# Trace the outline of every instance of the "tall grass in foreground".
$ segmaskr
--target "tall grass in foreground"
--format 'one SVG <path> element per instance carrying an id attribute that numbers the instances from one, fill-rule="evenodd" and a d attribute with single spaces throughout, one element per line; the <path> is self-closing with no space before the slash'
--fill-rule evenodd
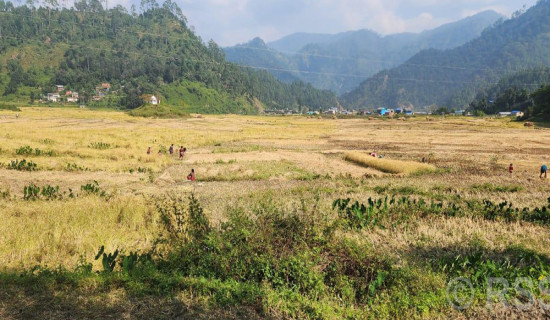
<path id="1" fill-rule="evenodd" d="M 355 163 L 359 165 L 375 169 L 386 173 L 399 174 L 412 174 L 432 172 L 436 170 L 435 166 L 429 164 L 410 161 L 406 161 L 376 158 L 366 154 L 357 152 L 347 152 L 345 155 L 345 160 Z"/>

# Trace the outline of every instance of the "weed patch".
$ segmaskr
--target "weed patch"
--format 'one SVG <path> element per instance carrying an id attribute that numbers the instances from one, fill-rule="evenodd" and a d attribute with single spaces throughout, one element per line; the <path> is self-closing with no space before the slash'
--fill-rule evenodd
<path id="1" fill-rule="evenodd" d="M 36 171 L 37 169 L 37 164 L 32 161 L 28 161 L 25 159 L 21 160 L 21 161 L 16 159 L 16 160 L 9 161 L 11 162 L 7 165 L 7 169 L 13 170 L 24 171 Z"/>

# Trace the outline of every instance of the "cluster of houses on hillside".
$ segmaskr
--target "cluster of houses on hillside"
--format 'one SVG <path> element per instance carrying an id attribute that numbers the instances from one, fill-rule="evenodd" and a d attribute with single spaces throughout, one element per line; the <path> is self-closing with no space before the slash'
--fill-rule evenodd
<path id="1" fill-rule="evenodd" d="M 99 101 L 101 100 L 110 92 L 111 88 L 111 87 L 110 83 L 101 83 L 100 85 L 95 88 L 95 95 L 92 96 L 92 101 Z"/>
<path id="2" fill-rule="evenodd" d="M 56 92 L 48 93 L 43 99 L 39 100 L 44 103 L 77 103 L 81 102 L 80 100 L 79 93 L 65 89 L 64 85 L 56 85 Z M 107 82 L 101 84 L 96 86 L 94 94 L 91 99 L 93 101 L 100 101 L 104 99 L 109 93 L 112 93 L 111 88 L 111 84 Z M 149 104 L 156 105 L 160 104 L 160 100 L 155 95 L 147 94 L 141 96 L 144 102 Z"/>
<path id="3" fill-rule="evenodd" d="M 52 93 L 48 93 L 46 97 L 46 102 L 52 102 L 56 103 L 60 102 L 77 103 L 79 100 L 79 93 L 68 90 L 65 91 L 64 86 L 62 85 L 58 85 L 56 86 L 57 92 Z"/>

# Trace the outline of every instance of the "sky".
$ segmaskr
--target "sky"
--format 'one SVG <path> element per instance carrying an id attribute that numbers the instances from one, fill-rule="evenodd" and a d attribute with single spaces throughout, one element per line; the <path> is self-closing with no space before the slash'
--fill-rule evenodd
<path id="1" fill-rule="evenodd" d="M 510 15 L 524 6 L 528 8 L 534 5 L 537 0 L 175 0 L 186 16 L 190 25 L 194 26 L 196 33 L 205 41 L 212 39 L 221 46 L 228 46 L 247 42 L 257 36 L 267 42 L 277 40 L 287 35 L 298 32 L 319 33 L 334 33 L 362 29 L 369 29 L 384 35 L 403 32 L 417 32 L 435 28 L 443 24 L 459 20 L 485 10 L 494 10 L 506 16 Z"/>

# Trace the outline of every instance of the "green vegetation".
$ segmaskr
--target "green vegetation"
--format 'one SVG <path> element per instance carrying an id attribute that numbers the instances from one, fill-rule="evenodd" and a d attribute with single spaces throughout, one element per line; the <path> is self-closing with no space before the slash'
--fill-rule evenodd
<path id="1" fill-rule="evenodd" d="M 520 70 L 526 70 L 516 78 L 528 80 L 527 83 L 535 84 L 528 89 L 533 90 L 541 83 L 548 79 L 547 72 L 541 72 L 537 68 L 550 65 L 550 49 L 546 35 L 550 29 L 547 17 L 550 13 L 550 1 L 542 0 L 523 14 L 516 14 L 513 18 L 498 23 L 484 31 L 480 37 L 458 48 L 444 51 L 426 50 L 416 55 L 399 67 L 379 73 L 361 84 L 357 89 L 343 96 L 343 104 L 357 107 L 376 107 L 380 106 L 393 107 L 411 104 L 418 107 L 436 105 L 446 105 L 453 108 L 463 108 L 472 101 L 478 92 L 478 88 L 490 87 L 504 77 L 508 77 Z M 532 76 L 524 76 L 530 72 Z M 509 82 L 505 79 L 503 83 Z"/>
<path id="2" fill-rule="evenodd" d="M 132 299 L 149 296 L 164 300 L 179 294 L 197 296 L 207 308 L 249 308 L 260 317 L 311 318 L 315 319 L 382 317 L 401 318 L 410 315 L 411 305 L 415 314 L 426 317 L 451 316 L 443 283 L 457 277 L 466 277 L 474 283 L 475 303 L 483 304 L 487 286 L 486 278 L 502 277 L 510 281 L 523 277 L 535 283 L 542 277 L 549 276 L 548 258 L 522 247 L 513 246 L 501 251 L 495 251 L 474 240 L 469 247 L 450 247 L 440 252 L 433 252 L 431 247 L 421 247 L 412 252 L 400 252 L 400 263 L 353 237 L 342 237 L 341 230 L 368 228 L 384 229 L 397 227 L 397 222 L 416 217 L 434 215 L 459 216 L 461 208 L 406 198 L 369 199 L 367 204 L 353 203 L 348 199 L 335 200 L 334 206 L 340 214 L 334 221 L 318 210 L 318 199 L 303 200 L 302 208 L 284 209 L 267 197 L 251 208 L 252 214 L 240 206 L 228 208 L 226 221 L 217 227 L 211 225 L 197 199 L 192 194 L 188 199 L 174 195 L 155 198 L 153 202 L 161 220 L 161 230 L 153 248 L 145 252 L 117 250 L 108 253 L 102 245 L 94 257 L 101 267 L 94 273 L 92 263 L 82 259 L 74 270 L 38 267 L 24 273 L 0 272 L 0 284 L 8 291 L 23 287 L 28 299 L 54 290 L 59 299 L 65 299 L 67 294 L 74 291 L 97 297 L 117 291 Z M 39 187 L 29 186 L 31 197 L 38 197 Z M 48 187 L 49 193 L 55 198 L 59 189 Z M 529 293 L 540 295 L 536 287 L 527 287 Z M 511 299 L 519 294 L 512 290 L 506 295 Z M 547 216 L 543 223 L 550 222 Z"/>
<path id="3" fill-rule="evenodd" d="M 13 105 L 8 105 L 0 103 L 0 110 L 4 110 L 17 111 L 21 111 L 21 109 Z"/>
<path id="4" fill-rule="evenodd" d="M 352 229 L 375 228 L 373 227 L 387 228 L 402 224 L 416 217 L 424 217 L 430 215 L 450 217 L 481 217 L 487 220 L 494 221 L 516 222 L 523 221 L 544 225 L 550 225 L 550 198 L 548 198 L 548 205 L 533 209 L 527 208 L 520 209 L 514 207 L 512 203 L 505 201 L 497 204 L 489 200 L 478 201 L 467 201 L 462 205 L 459 200 L 448 204 L 433 201 L 428 202 L 422 198 L 414 199 L 407 197 L 385 196 L 387 197 L 375 199 L 369 198 L 365 204 L 356 201 L 352 203 L 350 199 L 336 199 L 333 204 L 333 209 L 337 208 L 341 219 L 341 223 L 347 227 Z"/>
<path id="5" fill-rule="evenodd" d="M 331 90 L 340 94 L 353 90 L 364 80 L 382 70 L 397 66 L 422 50 L 431 48 L 441 50 L 455 48 L 479 36 L 483 30 L 502 17 L 494 11 L 486 11 L 457 22 L 446 24 L 435 29 L 416 34 L 412 33 L 404 33 L 396 35 L 382 36 L 370 30 L 360 30 L 334 34 L 311 34 L 303 33 L 293 34 L 266 45 L 262 39 L 256 38 L 245 44 L 224 49 L 229 61 L 249 66 L 272 69 L 270 73 L 282 81 L 289 82 L 300 80 L 311 84 L 318 88 Z"/>
<path id="6" fill-rule="evenodd" d="M 50 150 L 45 151 L 38 148 L 34 148 L 34 149 L 29 146 L 25 146 L 17 149 L 16 152 L 17 155 L 23 155 L 32 156 L 30 155 L 39 156 L 50 156 L 50 157 L 54 156 L 54 151 Z"/>
<path id="7" fill-rule="evenodd" d="M 103 142 L 93 142 L 89 144 L 89 146 L 90 148 L 100 150 L 104 150 L 109 149 L 113 147 L 111 144 Z"/>
<path id="8" fill-rule="evenodd" d="M 249 70 L 225 61 L 224 51 L 211 41 L 206 45 L 188 26 L 187 21 L 181 10 L 175 3 L 168 0 L 161 4 L 153 1 L 142 4 L 139 13 L 129 12 L 120 5 L 106 11 L 98 0 L 79 0 L 74 9 L 59 8 L 54 4 L 47 7 L 36 7 L 32 4 L 16 7 L 10 2 L 1 1 L 0 6 L 0 31 L 0 63 L 6 66 L 0 70 L 0 92 L 2 100 L 16 102 L 28 101 L 35 102 L 50 93 L 57 92 L 56 85 L 64 85 L 62 95 L 68 90 L 79 93 L 78 100 L 92 107 L 134 109 L 143 105 L 147 96 L 157 95 L 164 109 L 158 112 L 143 110 L 137 115 L 170 116 L 192 112 L 211 113 L 259 113 L 265 108 L 284 108 L 299 109 L 304 107 L 325 109 L 336 105 L 336 95 L 327 91 L 320 91 L 302 83 L 282 84 L 267 72 Z"/>
<path id="9" fill-rule="evenodd" d="M 26 159 L 20 160 L 16 159 L 16 160 L 9 161 L 11 162 L 7 165 L 7 169 L 13 170 L 24 171 L 33 171 L 37 170 L 37 164 L 32 161 L 27 161 Z"/>

